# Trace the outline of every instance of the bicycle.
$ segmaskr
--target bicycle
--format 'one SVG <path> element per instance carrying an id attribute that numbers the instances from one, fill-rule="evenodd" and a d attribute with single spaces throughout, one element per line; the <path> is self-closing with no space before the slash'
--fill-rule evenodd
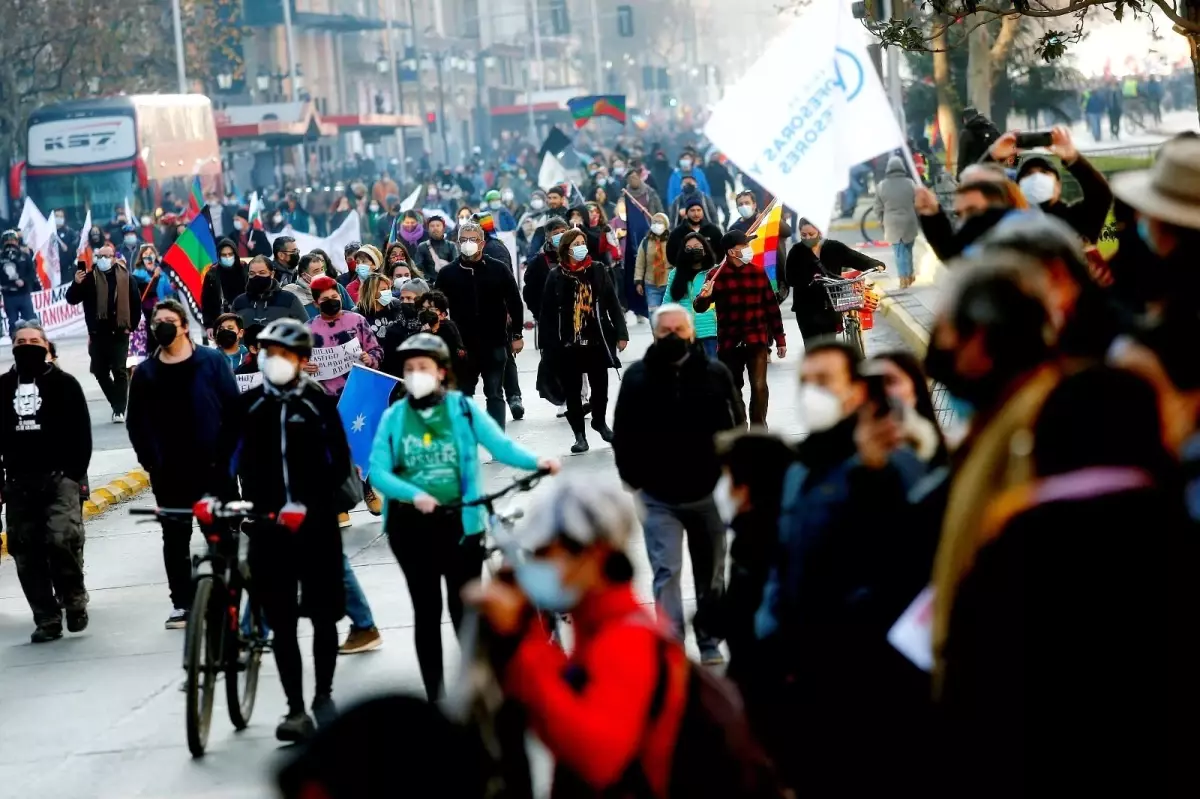
<path id="1" fill-rule="evenodd" d="M 842 337 L 861 357 L 865 357 L 865 346 L 862 323 L 858 313 L 868 305 L 866 293 L 867 277 L 879 268 L 861 272 L 846 273 L 852 277 L 840 279 L 829 277 L 819 277 L 815 280 L 824 286 L 831 308 L 842 315 Z"/>
<path id="2" fill-rule="evenodd" d="M 882 232 L 882 221 L 879 216 L 875 213 L 875 206 L 872 204 L 867 207 L 860 216 L 859 225 L 860 233 L 864 241 L 869 244 L 875 243 L 878 239 L 870 233 L 872 229 Z"/>
<path id="3" fill-rule="evenodd" d="M 232 724 L 239 732 L 248 726 L 255 704 L 258 680 L 263 653 L 271 647 L 265 636 L 262 611 L 253 595 L 248 566 L 240 551 L 242 523 L 246 521 L 275 523 L 276 514 L 254 514 L 252 503 L 239 501 L 224 503 L 202 499 L 193 509 L 135 508 L 130 510 L 131 515 L 153 516 L 156 520 L 198 521 L 208 547 L 207 554 L 192 558 L 194 594 L 186 629 L 183 666 L 186 672 L 186 728 L 189 751 L 196 759 L 204 755 L 210 729 L 216 682 L 220 674 L 225 676 L 227 706 Z"/>

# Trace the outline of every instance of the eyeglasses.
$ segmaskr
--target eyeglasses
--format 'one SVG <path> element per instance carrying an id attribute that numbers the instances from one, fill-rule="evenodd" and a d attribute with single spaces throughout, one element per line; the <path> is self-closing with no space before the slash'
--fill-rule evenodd
<path id="1" fill-rule="evenodd" d="M 482 244 L 482 239 L 465 236 L 460 239 L 461 243 L 473 242 L 477 244 Z"/>
<path id="2" fill-rule="evenodd" d="M 287 250 L 281 251 L 283 254 L 292 255 L 298 254 L 298 249 L 294 249 L 292 250 Z"/>

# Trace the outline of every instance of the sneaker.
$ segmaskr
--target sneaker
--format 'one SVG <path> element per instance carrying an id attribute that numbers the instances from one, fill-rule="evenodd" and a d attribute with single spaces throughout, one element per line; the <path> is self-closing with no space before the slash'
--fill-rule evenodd
<path id="1" fill-rule="evenodd" d="M 611 443 L 614 436 L 613 432 L 603 419 L 593 419 L 592 426 L 595 431 L 599 433 L 603 441 L 607 443 Z"/>
<path id="2" fill-rule="evenodd" d="M 581 454 L 589 451 L 590 447 L 585 434 L 581 432 L 576 434 L 576 438 L 575 443 L 571 446 L 570 450 L 572 454 Z"/>
<path id="3" fill-rule="evenodd" d="M 308 740 L 315 734 L 315 725 L 313 719 L 303 709 L 289 713 L 278 725 L 276 729 L 276 738 L 283 742 L 300 742 Z"/>
<path id="4" fill-rule="evenodd" d="M 67 611 L 66 616 L 66 625 L 69 632 L 76 633 L 84 631 L 88 627 L 89 619 L 86 609 L 78 611 Z"/>
<path id="5" fill-rule="evenodd" d="M 725 664 L 725 659 L 719 647 L 712 645 L 702 647 L 701 654 L 701 664 L 705 666 L 718 666 Z"/>
<path id="6" fill-rule="evenodd" d="M 365 493 L 364 500 L 368 510 L 373 516 L 380 516 L 383 508 L 383 498 L 373 489 L 368 489 Z M 341 521 L 339 518 L 339 525 Z"/>
<path id="7" fill-rule="evenodd" d="M 348 528 L 354 526 L 349 513 L 341 513 L 338 517 L 339 528 Z"/>
<path id="8" fill-rule="evenodd" d="M 525 413 L 525 409 L 520 398 L 515 398 L 509 402 L 509 406 L 512 417 L 514 421 L 523 419 Z"/>
<path id="9" fill-rule="evenodd" d="M 125 424 L 125 413 L 114 412 L 111 417 L 112 423 L 117 424 Z"/>
<path id="10" fill-rule="evenodd" d="M 382 637 L 377 628 L 357 629 L 352 627 L 345 641 L 339 649 L 339 654 L 344 655 L 355 654 L 374 650 L 379 648 L 382 643 Z"/>
<path id="11" fill-rule="evenodd" d="M 31 643 L 35 644 L 44 643 L 63 638 L 63 632 L 61 623 L 52 623 L 38 626 L 30 637 Z"/>
<path id="12" fill-rule="evenodd" d="M 323 728 L 332 723 L 336 718 L 338 713 L 336 705 L 330 694 L 322 694 L 315 697 L 311 707 L 312 713 L 318 727 Z"/>
<path id="13" fill-rule="evenodd" d="M 186 628 L 188 619 L 188 610 L 180 608 L 174 608 L 165 623 L 165 629 L 182 629 Z"/>

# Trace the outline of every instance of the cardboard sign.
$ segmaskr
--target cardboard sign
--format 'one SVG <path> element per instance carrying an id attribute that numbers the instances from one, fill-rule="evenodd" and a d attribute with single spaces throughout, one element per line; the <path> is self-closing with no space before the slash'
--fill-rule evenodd
<path id="1" fill-rule="evenodd" d="M 311 363 L 317 366 L 316 380 L 324 381 L 343 376 L 349 372 L 353 364 L 359 362 L 362 351 L 361 345 L 356 338 L 345 344 L 326 348 L 315 348 L 312 353 Z"/>
<path id="2" fill-rule="evenodd" d="M 235 375 L 240 392 L 244 393 L 262 384 L 263 382 L 263 377 L 261 372 L 256 372 L 252 373 Z"/>

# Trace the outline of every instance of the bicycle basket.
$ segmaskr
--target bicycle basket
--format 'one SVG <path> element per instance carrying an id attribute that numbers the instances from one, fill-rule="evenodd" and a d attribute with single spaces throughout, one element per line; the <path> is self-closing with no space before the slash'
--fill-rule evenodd
<path id="1" fill-rule="evenodd" d="M 861 281 L 846 281 L 844 282 L 826 283 L 825 288 L 832 310 L 839 312 L 862 309 L 865 304 L 864 290 Z"/>

